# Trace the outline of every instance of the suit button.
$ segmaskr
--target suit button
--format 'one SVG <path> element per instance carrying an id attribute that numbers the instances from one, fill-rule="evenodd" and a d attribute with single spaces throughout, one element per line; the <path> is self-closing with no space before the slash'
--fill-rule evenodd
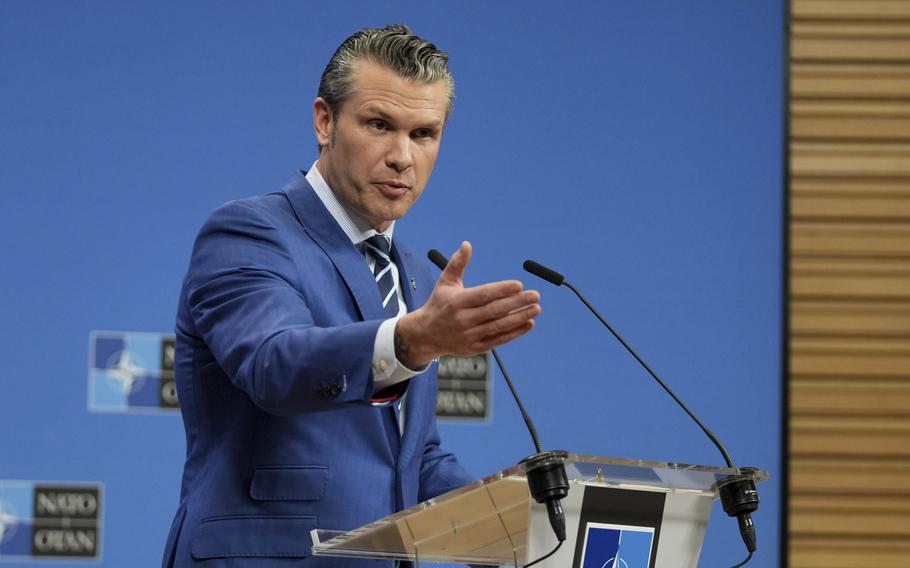
<path id="1" fill-rule="evenodd" d="M 332 385 L 330 389 L 329 389 L 332 396 L 339 396 L 337 395 L 341 392 L 341 388 L 339 385 L 335 384 L 333 385 Z"/>

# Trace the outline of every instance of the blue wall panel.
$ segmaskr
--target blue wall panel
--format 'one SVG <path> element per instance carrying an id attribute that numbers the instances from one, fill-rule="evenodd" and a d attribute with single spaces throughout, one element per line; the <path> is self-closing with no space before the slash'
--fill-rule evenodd
<path id="1" fill-rule="evenodd" d="M 596 454 L 714 464 L 721 461 L 716 451 L 573 297 L 522 273 L 520 263 L 529 256 L 565 272 L 726 443 L 736 462 L 770 469 L 776 478 L 761 488 L 758 567 L 778 566 L 781 384 L 782 85 L 783 7 L 782 2 L 701 0 L 690 2 L 502 2 L 398 3 L 208 2 L 0 2 L 0 315 L 4 372 L 0 381 L 0 479 L 104 482 L 104 567 L 156 565 L 177 500 L 184 444 L 178 415 L 90 413 L 87 409 L 88 336 L 92 330 L 171 332 L 180 282 L 195 233 L 208 212 L 228 199 L 277 190 L 297 167 L 307 168 L 315 158 L 310 109 L 321 70 L 337 44 L 357 27 L 402 21 L 449 52 L 459 91 L 434 177 L 422 199 L 395 232 L 419 250 L 435 246 L 449 254 L 463 238 L 475 243 L 470 283 L 515 276 L 542 290 L 544 312 L 534 333 L 501 350 L 548 447 Z M 493 421 L 485 425 L 447 424 L 441 428 L 446 442 L 478 476 L 511 465 L 533 451 L 505 388 L 495 385 Z M 735 525 L 716 507 L 701 565 L 731 565 L 743 555 Z"/>

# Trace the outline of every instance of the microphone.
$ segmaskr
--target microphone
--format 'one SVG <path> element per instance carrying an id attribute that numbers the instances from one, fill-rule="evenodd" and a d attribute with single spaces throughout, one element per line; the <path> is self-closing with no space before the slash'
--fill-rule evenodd
<path id="1" fill-rule="evenodd" d="M 566 451 L 543 452 L 533 421 L 527 412 L 510 378 L 498 353 L 495 348 L 490 350 L 518 407 L 531 436 L 535 448 L 536 454 L 521 461 L 527 476 L 530 492 L 537 502 L 546 505 L 550 524 L 560 544 L 566 539 L 565 515 L 560 500 L 567 496 L 569 488 L 564 463 L 568 455 Z M 449 260 L 436 249 L 431 249 L 426 256 L 441 270 L 445 270 Z"/>
<path id="2" fill-rule="evenodd" d="M 532 260 L 526 260 L 523 264 L 523 268 L 530 273 L 543 279 L 557 286 L 561 286 L 564 283 L 565 279 L 563 275 L 536 262 Z"/>
<path id="3" fill-rule="evenodd" d="M 430 249 L 427 254 L 429 260 L 441 270 L 444 270 L 448 263 L 448 259 L 439 251 L 436 249 Z"/>
<path id="4" fill-rule="evenodd" d="M 756 535 L 751 513 L 758 509 L 759 500 L 752 473 L 755 468 L 740 468 L 740 475 L 731 475 L 719 481 L 717 485 L 724 511 L 730 516 L 737 517 L 741 536 L 749 553 L 748 561 L 756 549 Z M 736 469 L 733 462 L 723 445 L 656 373 L 634 350 L 625 340 L 599 313 L 578 290 L 559 273 L 532 260 L 526 260 L 522 265 L 526 271 L 555 285 L 568 287 L 602 323 L 622 345 L 704 432 L 721 453 L 727 467 Z"/>

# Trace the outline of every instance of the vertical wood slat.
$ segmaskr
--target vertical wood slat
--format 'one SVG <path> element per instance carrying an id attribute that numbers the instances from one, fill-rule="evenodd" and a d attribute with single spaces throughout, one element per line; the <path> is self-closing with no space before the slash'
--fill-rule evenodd
<path id="1" fill-rule="evenodd" d="M 907 567 L 910 554 L 910 393 L 910 0 L 792 0 L 790 35 L 790 220 L 789 374 L 788 565 L 794 568 L 836 568 L 860 565 Z"/>

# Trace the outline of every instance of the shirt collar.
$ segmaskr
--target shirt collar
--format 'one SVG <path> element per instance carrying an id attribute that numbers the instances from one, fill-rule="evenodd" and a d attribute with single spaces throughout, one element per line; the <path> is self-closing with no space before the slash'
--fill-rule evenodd
<path id="1" fill-rule="evenodd" d="M 361 219 L 354 215 L 343 205 L 334 192 L 328 185 L 317 168 L 316 161 L 305 175 L 305 177 L 329 212 L 355 246 L 372 236 L 381 233 L 371 227 Z M 391 242 L 395 223 L 393 221 L 383 233 Z"/>

